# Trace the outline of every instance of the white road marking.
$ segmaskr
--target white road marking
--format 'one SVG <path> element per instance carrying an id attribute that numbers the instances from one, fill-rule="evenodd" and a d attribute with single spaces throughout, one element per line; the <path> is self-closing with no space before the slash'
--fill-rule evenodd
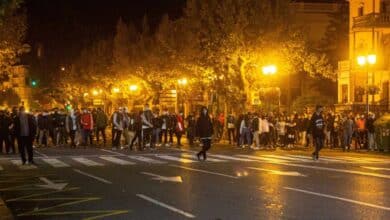
<path id="1" fill-rule="evenodd" d="M 100 150 L 102 151 L 114 154 L 120 156 L 126 156 L 128 155 L 117 152 L 109 150 L 103 149 Z"/>
<path id="2" fill-rule="evenodd" d="M 95 176 L 91 174 L 89 174 L 80 170 L 76 169 L 73 170 L 78 173 L 92 178 L 101 182 L 108 184 L 112 184 L 113 183 L 105 179 Z"/>
<path id="3" fill-rule="evenodd" d="M 326 194 L 318 193 L 314 192 L 300 189 L 288 187 L 283 187 L 288 190 L 289 190 L 303 193 L 318 196 L 333 199 L 342 201 L 356 204 L 360 205 L 374 208 L 383 210 L 390 211 L 390 207 L 387 207 L 373 204 L 355 200 L 341 197 Z"/>
<path id="4" fill-rule="evenodd" d="M 326 158 L 320 156 L 319 160 L 322 161 L 336 162 L 339 163 L 343 162 L 346 163 L 344 162 L 348 163 L 349 162 L 342 159 L 335 159 L 327 157 L 328 158 L 324 157 Z M 299 158 L 309 159 L 309 160 L 313 158 L 309 156 L 293 155 L 287 155 L 289 156 Z"/>
<path id="5" fill-rule="evenodd" d="M 33 150 L 35 151 L 35 153 L 39 154 L 39 155 L 44 157 L 47 158 L 49 157 L 45 154 L 43 153 L 42 153 L 37 150 Z"/>
<path id="6" fill-rule="evenodd" d="M 167 162 L 154 159 L 142 156 L 137 156 L 133 155 L 135 156 L 128 156 L 128 158 L 139 161 L 147 163 L 156 164 L 166 164 Z"/>
<path id="7" fill-rule="evenodd" d="M 276 155 L 260 155 L 262 156 L 274 158 L 288 160 L 290 160 L 304 162 L 313 162 L 313 160 L 306 159 L 300 158 L 291 157 Z"/>
<path id="8" fill-rule="evenodd" d="M 183 182 L 181 176 L 171 176 L 173 177 L 167 176 L 163 176 L 147 172 L 141 172 L 142 174 L 154 177 L 151 179 L 156 180 L 162 182 L 169 181 L 167 182 L 171 182 L 182 183 Z"/>
<path id="9" fill-rule="evenodd" d="M 170 165 L 170 166 L 183 169 L 192 171 L 204 173 L 209 174 L 220 176 L 226 177 L 234 179 L 238 179 L 240 177 L 225 174 L 221 173 L 214 172 L 210 171 L 197 169 L 183 166 L 174 165 Z"/>
<path id="10" fill-rule="evenodd" d="M 306 177 L 306 175 L 304 175 L 296 171 L 283 171 L 267 169 L 251 167 L 248 167 L 246 168 L 251 169 L 261 171 L 269 172 L 271 174 L 278 175 L 289 176 L 293 176 Z"/>
<path id="11" fill-rule="evenodd" d="M 354 174 L 366 176 L 377 177 L 381 178 L 390 179 L 390 175 L 386 175 L 382 174 L 372 173 L 357 171 L 340 169 L 323 167 L 317 166 L 304 165 L 298 164 L 293 164 L 279 163 L 277 164 L 288 166 L 306 168 L 320 170 L 330 171 L 342 173 Z"/>
<path id="12" fill-rule="evenodd" d="M 283 160 L 274 158 L 269 158 L 261 156 L 245 155 L 239 154 L 241 155 L 235 155 L 237 156 L 251 159 L 251 161 L 260 160 L 273 163 L 287 163 L 292 161 Z"/>
<path id="13" fill-rule="evenodd" d="M 86 166 L 103 166 L 103 164 L 96 162 L 82 157 L 79 157 L 75 158 L 71 158 L 74 160 Z"/>
<path id="14" fill-rule="evenodd" d="M 197 156 L 193 154 L 181 154 L 182 157 L 190 158 L 192 159 L 196 159 L 197 161 Z M 225 160 L 223 160 L 211 158 L 207 157 L 207 160 L 205 161 L 214 162 L 228 162 Z"/>
<path id="15" fill-rule="evenodd" d="M 11 160 L 11 161 L 14 165 L 18 166 L 18 168 L 22 170 L 27 170 L 36 169 L 38 168 L 34 165 L 30 164 L 22 165 L 22 162 L 19 160 Z"/>
<path id="16" fill-rule="evenodd" d="M 136 196 L 150 202 L 159 206 L 167 209 L 174 212 L 182 215 L 188 218 L 195 218 L 196 216 L 192 214 L 179 209 L 167 204 L 154 199 L 143 194 L 136 194 Z"/>
<path id="17" fill-rule="evenodd" d="M 361 167 L 363 168 L 373 170 L 379 170 L 390 171 L 390 168 L 377 167 L 363 166 Z"/>
<path id="18" fill-rule="evenodd" d="M 251 162 L 255 161 L 255 160 L 243 158 L 230 156 L 225 155 L 213 154 L 208 154 L 214 157 L 215 157 L 223 159 L 231 160 L 240 161 Z"/>
<path id="19" fill-rule="evenodd" d="M 65 167 L 69 167 L 69 165 L 57 159 L 51 158 L 42 158 L 43 161 L 47 163 L 53 167 L 58 168 Z"/>
<path id="20" fill-rule="evenodd" d="M 154 155 L 159 158 L 173 161 L 177 161 L 183 163 L 190 163 L 199 162 L 197 161 L 184 158 L 177 157 L 166 155 Z"/>
<path id="21" fill-rule="evenodd" d="M 136 164 L 136 163 L 124 160 L 110 156 L 101 156 L 100 158 L 104 160 L 109 161 L 116 164 L 123 165 L 132 165 Z"/>

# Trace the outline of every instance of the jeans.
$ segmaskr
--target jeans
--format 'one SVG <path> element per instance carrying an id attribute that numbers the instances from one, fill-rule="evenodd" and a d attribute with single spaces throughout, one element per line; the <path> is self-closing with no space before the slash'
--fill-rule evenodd
<path id="1" fill-rule="evenodd" d="M 229 144 L 231 144 L 236 141 L 235 134 L 235 128 L 228 128 L 228 134 Z"/>
<path id="2" fill-rule="evenodd" d="M 259 147 L 260 145 L 260 136 L 259 131 L 254 131 L 253 134 L 253 141 L 255 145 L 255 147 Z"/>
<path id="3" fill-rule="evenodd" d="M 48 144 L 49 133 L 48 129 L 40 129 L 39 132 L 39 145 L 42 146 L 43 140 L 44 135 L 46 139 L 45 145 L 47 146 Z"/>
<path id="4" fill-rule="evenodd" d="M 97 128 L 96 131 L 96 139 L 99 144 L 99 138 L 101 133 L 103 139 L 103 143 L 105 146 L 106 142 L 106 138 L 105 129 L 107 128 L 102 127 L 104 128 Z"/>
<path id="5" fill-rule="evenodd" d="M 317 137 L 319 136 L 315 137 L 314 136 L 315 147 L 315 151 L 313 153 L 314 157 L 315 155 L 318 160 L 320 150 L 323 148 L 324 144 L 324 138 L 322 137 Z"/>
<path id="6" fill-rule="evenodd" d="M 241 134 L 240 143 L 242 145 L 246 144 L 245 143 L 249 145 L 252 143 L 251 137 L 251 133 L 249 129 L 250 128 L 244 128 Z"/>
<path id="7" fill-rule="evenodd" d="M 120 142 L 122 134 L 122 131 L 121 130 L 113 129 L 112 139 L 112 143 L 113 147 L 118 147 L 120 146 Z"/>
<path id="8" fill-rule="evenodd" d="M 375 143 L 375 133 L 368 132 L 368 146 L 370 150 L 374 150 L 376 148 Z"/>
<path id="9" fill-rule="evenodd" d="M 344 132 L 344 133 L 343 137 L 344 135 L 343 145 L 344 149 L 348 149 L 349 151 L 352 139 L 352 133 Z"/>
<path id="10" fill-rule="evenodd" d="M 206 153 L 211 147 L 211 139 L 205 138 L 201 138 L 201 140 L 203 147 L 202 145 L 202 150 L 196 155 L 201 156 L 202 154 L 205 161 L 207 157 L 206 154 Z"/>
<path id="11" fill-rule="evenodd" d="M 87 129 L 83 129 L 82 132 L 83 141 L 83 145 L 86 146 L 88 145 L 88 140 L 90 140 L 90 144 L 92 145 L 92 130 Z"/>
<path id="12" fill-rule="evenodd" d="M 159 144 L 160 135 L 161 129 L 159 128 L 154 128 L 152 132 L 152 144 L 154 148 L 157 145 L 155 144 Z"/>
<path id="13" fill-rule="evenodd" d="M 18 146 L 21 158 L 23 163 L 27 162 L 26 161 L 26 158 L 25 153 L 27 149 L 28 158 L 28 161 L 31 162 L 33 162 L 33 146 L 32 148 L 33 142 L 33 138 L 29 137 L 19 137 L 18 140 Z"/>

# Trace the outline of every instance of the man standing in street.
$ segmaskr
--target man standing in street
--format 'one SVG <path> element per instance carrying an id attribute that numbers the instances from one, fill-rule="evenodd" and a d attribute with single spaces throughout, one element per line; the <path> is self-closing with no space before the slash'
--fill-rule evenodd
<path id="1" fill-rule="evenodd" d="M 143 141 L 142 148 L 149 147 L 150 149 L 151 145 L 151 141 L 153 126 L 152 122 L 153 116 L 153 114 L 151 110 L 150 109 L 149 104 L 147 104 L 144 106 L 144 110 L 142 116 L 141 114 L 142 124 L 142 131 Z"/>
<path id="2" fill-rule="evenodd" d="M 316 108 L 316 112 L 312 115 L 311 122 L 311 130 L 314 141 L 315 146 L 315 150 L 312 154 L 313 160 L 318 160 L 319 158 L 319 152 L 323 147 L 324 146 L 325 132 L 324 134 L 325 124 L 324 119 L 322 114 L 323 110 L 323 106 L 317 105 Z"/>
<path id="3" fill-rule="evenodd" d="M 117 111 L 116 110 L 112 116 L 112 148 L 113 150 L 117 150 L 120 146 L 120 142 L 124 126 L 123 121 L 123 110 L 120 106 Z"/>
<path id="4" fill-rule="evenodd" d="M 9 153 L 9 131 L 9 127 L 11 124 L 10 118 L 8 117 L 7 116 L 3 110 L 0 110 L 0 153 L 3 153 L 3 143 L 4 145 L 4 153 Z"/>
<path id="5" fill-rule="evenodd" d="M 375 142 L 375 128 L 374 124 L 375 120 L 375 114 L 371 112 L 369 114 L 368 112 L 368 117 L 366 121 L 366 126 L 365 126 L 367 130 L 368 138 L 368 148 L 370 151 L 374 151 L 376 149 Z"/>
<path id="6" fill-rule="evenodd" d="M 36 133 L 37 128 L 34 117 L 32 115 L 25 113 L 25 109 L 22 105 L 22 107 L 20 107 L 18 116 L 15 117 L 14 122 L 15 127 L 15 131 L 18 141 L 18 145 L 23 165 L 26 164 L 26 160 L 25 151 L 27 150 L 29 164 L 35 164 L 33 158 L 33 143 Z"/>
<path id="7" fill-rule="evenodd" d="M 203 156 L 203 160 L 206 160 L 207 158 L 206 152 L 211 148 L 211 144 L 213 132 L 213 127 L 211 119 L 208 113 L 208 109 L 206 107 L 202 107 L 200 115 L 200 117 L 198 118 L 196 127 L 197 131 L 196 133 L 198 137 L 199 137 L 202 144 L 202 149 L 197 155 L 198 160 L 200 160 L 200 157 Z"/>
<path id="8" fill-rule="evenodd" d="M 103 145 L 105 148 L 106 144 L 106 135 L 105 131 L 107 126 L 108 126 L 108 118 L 107 116 L 101 108 L 99 108 L 97 109 L 96 118 L 96 136 L 97 144 L 99 144 L 99 137 L 101 133 L 103 140 Z"/>

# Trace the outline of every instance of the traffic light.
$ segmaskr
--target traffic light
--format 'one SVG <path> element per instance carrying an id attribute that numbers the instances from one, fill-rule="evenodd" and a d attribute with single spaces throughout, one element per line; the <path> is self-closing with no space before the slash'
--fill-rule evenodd
<path id="1" fill-rule="evenodd" d="M 71 104 L 66 104 L 65 107 L 67 111 L 70 111 L 72 108 Z"/>
<path id="2" fill-rule="evenodd" d="M 31 80 L 31 85 L 32 87 L 36 87 L 38 84 L 36 80 Z"/>

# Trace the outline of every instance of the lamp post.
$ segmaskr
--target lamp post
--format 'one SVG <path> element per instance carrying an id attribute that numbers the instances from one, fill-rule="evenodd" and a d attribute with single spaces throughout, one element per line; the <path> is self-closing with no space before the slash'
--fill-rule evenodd
<path id="1" fill-rule="evenodd" d="M 187 85 L 188 84 L 188 80 L 185 78 L 183 78 L 178 80 L 178 86 L 176 90 L 177 98 L 177 103 L 178 103 L 179 99 L 180 98 L 181 103 L 180 103 L 182 108 L 184 108 L 184 102 L 183 97 L 182 97 L 178 97 L 181 96 L 181 93 L 179 93 L 179 87 L 183 87 Z M 178 113 L 179 109 L 178 104 L 177 104 L 176 103 L 177 108 L 176 106 L 176 110 Z M 184 111 L 186 110 L 185 108 Z"/>
<path id="2" fill-rule="evenodd" d="M 376 59 L 377 59 L 375 54 L 368 54 L 370 55 L 363 56 L 359 56 L 357 57 L 357 61 L 358 65 L 362 67 L 366 67 L 366 112 L 368 116 L 369 110 L 369 93 L 368 89 L 369 85 L 369 67 L 371 67 L 376 64 Z M 375 83 L 374 80 L 374 76 L 373 79 L 373 84 Z"/>
<path id="3" fill-rule="evenodd" d="M 276 74 L 277 70 L 277 69 L 276 65 L 267 65 L 262 67 L 262 71 L 263 75 L 267 76 L 271 76 Z M 280 104 L 281 92 L 279 87 L 277 87 L 278 93 L 278 110 L 280 113 Z"/>

